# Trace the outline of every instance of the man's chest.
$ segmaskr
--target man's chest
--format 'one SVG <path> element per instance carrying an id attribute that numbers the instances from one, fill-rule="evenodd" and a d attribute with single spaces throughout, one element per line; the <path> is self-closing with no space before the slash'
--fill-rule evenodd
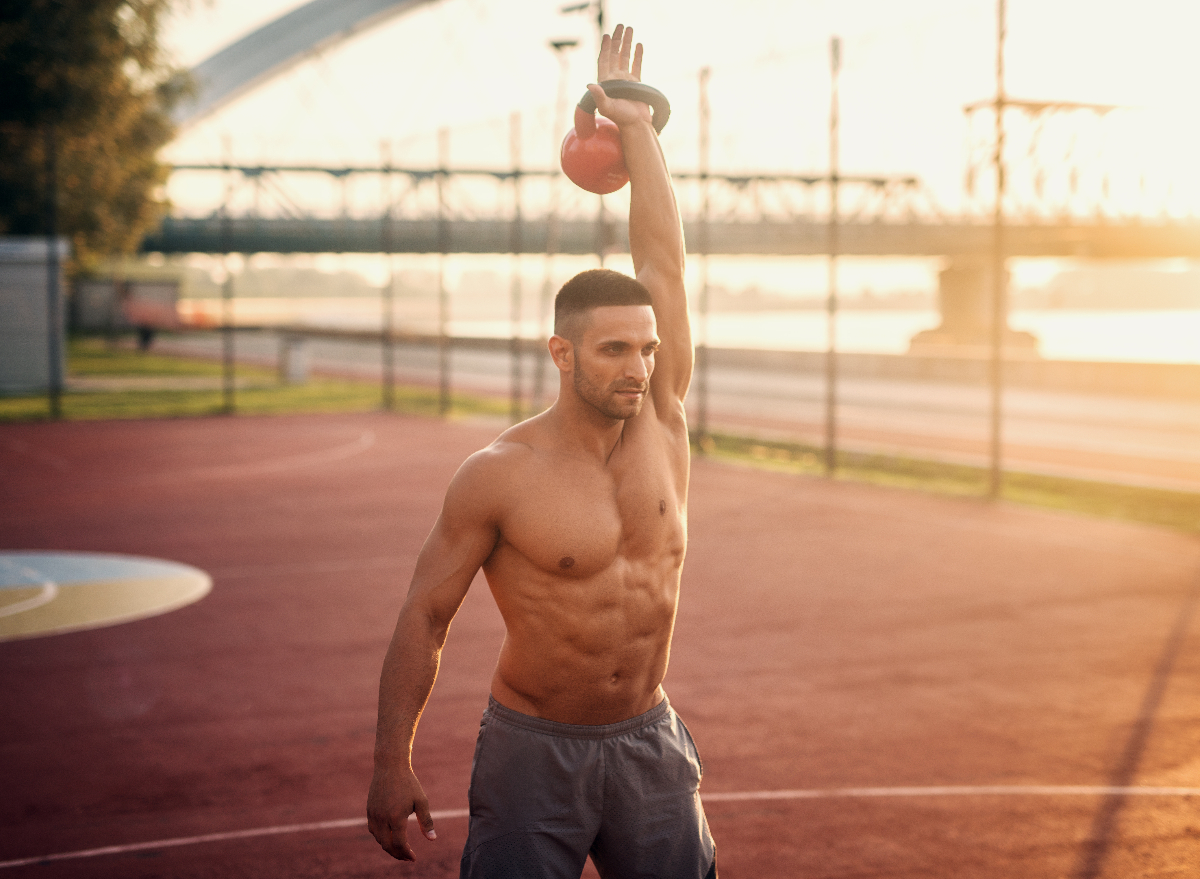
<path id="1" fill-rule="evenodd" d="M 632 561 L 660 556 L 665 552 L 681 551 L 684 527 L 680 496 L 671 470 L 652 461 L 633 460 L 606 467 L 549 467 L 527 476 L 527 483 L 508 509 L 501 528 L 504 539 L 539 568 L 573 576 L 587 576 L 609 568 L 619 556 Z"/>

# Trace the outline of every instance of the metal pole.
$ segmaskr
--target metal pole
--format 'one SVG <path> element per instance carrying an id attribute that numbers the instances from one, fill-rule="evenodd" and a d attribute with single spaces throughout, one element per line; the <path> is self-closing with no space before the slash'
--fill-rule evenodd
<path id="1" fill-rule="evenodd" d="M 542 410 L 545 392 L 545 381 L 547 353 L 544 346 L 549 337 L 549 325 L 552 307 L 552 296 L 554 257 L 559 247 L 560 227 L 558 208 L 559 190 L 562 178 L 559 154 L 560 142 L 564 134 L 567 112 L 567 84 L 569 61 L 566 50 L 577 46 L 577 40 L 557 40 L 550 43 L 559 64 L 558 86 L 554 113 L 555 121 L 552 136 L 552 167 L 554 173 L 549 182 L 546 249 L 543 282 L 539 307 L 539 336 L 543 344 L 543 351 L 539 351 L 534 363 L 534 385 L 532 399 L 532 408 L 535 413 Z"/>
<path id="2" fill-rule="evenodd" d="M 698 434 L 702 451 L 708 438 L 709 366 L 708 336 L 710 299 L 709 268 L 710 234 L 710 188 L 708 179 L 710 158 L 710 110 L 708 84 L 712 69 L 706 66 L 700 69 L 699 84 L 700 110 L 699 141 L 699 169 L 702 204 L 699 245 L 701 278 L 699 310 L 700 326 L 700 340 L 696 347 L 698 396 Z"/>
<path id="3" fill-rule="evenodd" d="M 510 342 L 511 380 L 511 394 L 510 417 L 514 424 L 522 418 L 522 379 L 521 348 L 522 289 L 521 272 L 522 231 L 521 178 L 521 113 L 513 112 L 510 117 L 510 152 L 513 174 L 513 219 L 511 229 L 511 285 L 510 289 L 512 332 Z"/>
<path id="4" fill-rule="evenodd" d="M 382 372 L 382 407 L 387 410 L 394 409 L 395 368 L 394 359 L 394 290 L 395 280 L 393 256 L 392 201 L 392 161 L 391 142 L 385 138 L 381 143 L 381 151 L 383 160 L 385 209 L 382 218 L 381 243 L 388 270 L 386 283 L 382 291 L 383 324 L 381 336 Z"/>
<path id="5" fill-rule="evenodd" d="M 223 257 L 225 276 L 222 286 L 222 324 L 223 400 L 222 411 L 231 415 L 236 409 L 235 392 L 235 358 L 233 328 L 233 274 L 230 264 L 230 256 L 227 252 Z"/>
<path id="6" fill-rule="evenodd" d="M 609 241 L 609 227 L 603 195 L 599 195 L 597 211 L 595 249 L 600 268 L 605 267 L 605 259 Z"/>
<path id="7" fill-rule="evenodd" d="M 439 130 L 438 137 L 439 172 L 437 178 L 438 210 L 438 238 L 439 246 L 438 269 L 438 342 L 439 364 L 439 414 L 445 416 L 451 409 L 450 340 L 448 335 L 449 301 L 445 275 L 446 261 L 449 248 L 448 219 L 446 215 L 446 191 L 448 168 L 449 140 L 449 130 L 444 127 Z"/>
<path id="8" fill-rule="evenodd" d="M 994 163 L 996 179 L 996 189 L 993 222 L 992 282 L 993 287 L 990 365 L 990 454 L 991 460 L 988 495 L 992 499 L 998 499 L 1002 491 L 1003 348 L 1007 314 L 1004 239 L 1004 217 L 1005 171 L 1003 157 L 1005 134 L 1004 123 L 1005 99 L 1004 76 L 1004 47 L 1006 35 L 1006 0 L 998 0 L 998 26 L 997 35 Z"/>
<path id="9" fill-rule="evenodd" d="M 49 122 L 45 130 L 46 210 L 48 249 L 47 256 L 48 387 L 48 399 L 51 417 L 57 419 L 61 417 L 61 398 L 63 382 L 60 336 L 62 330 L 60 278 L 60 266 L 58 250 L 58 226 L 57 141 L 55 125 Z"/>
<path id="10" fill-rule="evenodd" d="M 230 267 L 229 249 L 231 238 L 229 204 L 232 194 L 231 141 L 227 134 L 223 139 L 226 173 L 226 186 L 224 199 L 221 209 L 221 219 L 223 263 L 225 274 L 222 290 L 223 409 L 224 413 L 231 414 L 235 411 L 235 359 L 233 325 L 233 279 Z"/>
<path id="11" fill-rule="evenodd" d="M 834 36 L 831 40 L 831 93 L 829 130 L 830 196 L 830 208 L 828 230 L 827 345 L 825 363 L 826 392 L 825 409 L 825 472 L 827 476 L 834 476 L 837 464 L 837 366 L 836 343 L 837 299 L 837 265 L 839 246 L 839 97 L 838 93 L 841 47 L 840 38 Z"/>
<path id="12" fill-rule="evenodd" d="M 599 194 L 598 199 L 597 222 L 597 236 L 596 247 L 600 266 L 604 267 L 607 249 L 610 243 L 610 231 L 604 196 Z M 605 31 L 605 13 L 604 0 L 596 0 L 597 14 L 596 18 L 597 28 L 597 37 L 596 52 L 598 56 Z"/>

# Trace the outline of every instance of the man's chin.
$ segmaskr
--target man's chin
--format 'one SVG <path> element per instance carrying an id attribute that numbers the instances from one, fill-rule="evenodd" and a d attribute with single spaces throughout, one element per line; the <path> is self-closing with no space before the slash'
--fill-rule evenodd
<path id="1" fill-rule="evenodd" d="M 624 420 L 635 416 L 640 413 L 642 407 L 644 402 L 644 396 L 639 396 L 633 399 L 620 399 L 614 409 L 622 413 L 614 417 Z"/>

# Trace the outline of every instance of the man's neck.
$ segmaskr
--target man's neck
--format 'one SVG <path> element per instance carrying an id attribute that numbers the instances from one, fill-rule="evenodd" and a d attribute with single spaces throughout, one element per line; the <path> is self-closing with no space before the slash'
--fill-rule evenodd
<path id="1" fill-rule="evenodd" d="M 552 427 L 564 446 L 594 459 L 606 465 L 621 442 L 626 420 L 608 418 L 590 406 L 571 396 L 565 398 L 561 395 L 550 411 Z"/>

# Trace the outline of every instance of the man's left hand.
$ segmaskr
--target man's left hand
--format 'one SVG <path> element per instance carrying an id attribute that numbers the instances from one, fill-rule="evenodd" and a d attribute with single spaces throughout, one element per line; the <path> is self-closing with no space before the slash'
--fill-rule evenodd
<path id="1" fill-rule="evenodd" d="M 602 38 L 597 67 L 599 81 L 619 80 L 640 82 L 643 53 L 643 45 L 633 43 L 633 30 L 618 23 L 611 37 L 606 34 Z M 598 111 L 619 126 L 652 121 L 650 107 L 641 101 L 610 99 L 597 83 L 586 86 L 595 99 Z"/>

